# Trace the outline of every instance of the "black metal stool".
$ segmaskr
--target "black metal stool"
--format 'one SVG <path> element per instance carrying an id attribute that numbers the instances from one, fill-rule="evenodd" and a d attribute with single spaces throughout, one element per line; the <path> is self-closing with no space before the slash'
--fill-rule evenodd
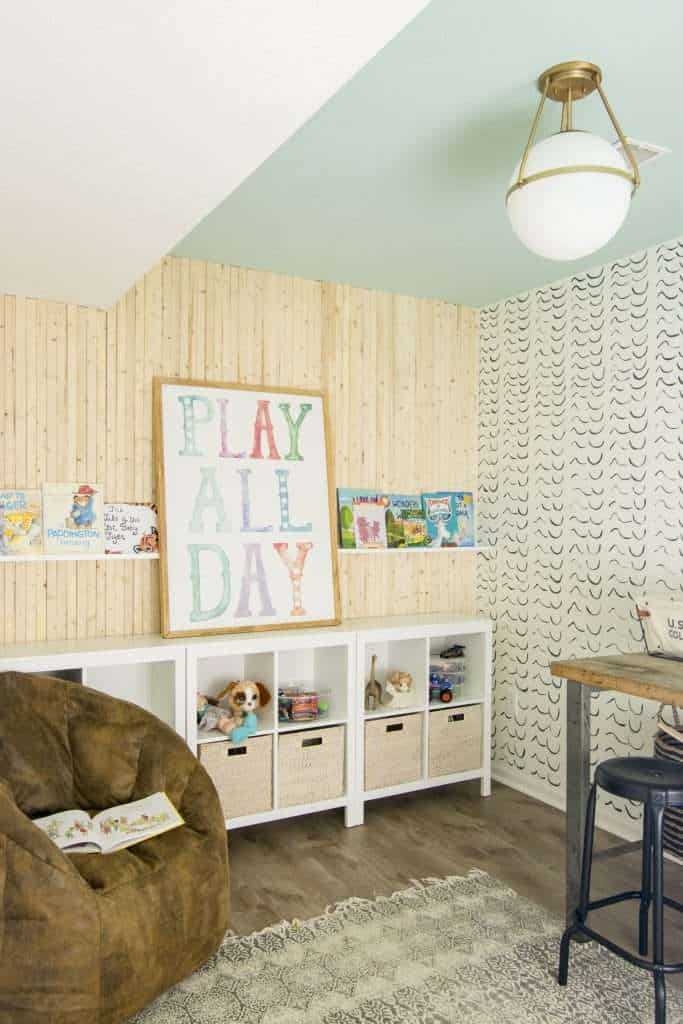
<path id="1" fill-rule="evenodd" d="M 558 981 L 562 986 L 567 984 L 570 942 L 573 936 L 582 935 L 594 940 L 636 966 L 642 967 L 654 974 L 655 994 L 655 1024 L 666 1024 L 666 998 L 665 975 L 683 971 L 683 963 L 664 963 L 663 905 L 683 912 L 683 905 L 664 895 L 662 830 L 664 812 L 667 807 L 683 807 L 683 766 L 653 757 L 611 758 L 597 767 L 588 802 L 584 836 L 580 901 L 575 913 L 575 922 L 566 929 L 561 940 Z M 591 902 L 590 893 L 597 787 L 617 796 L 641 802 L 644 806 L 641 890 L 621 893 Z M 639 923 L 639 956 L 634 955 L 589 927 L 587 923 L 588 912 L 623 901 L 640 900 Z M 651 904 L 653 908 L 653 960 L 647 959 L 649 914 Z"/>

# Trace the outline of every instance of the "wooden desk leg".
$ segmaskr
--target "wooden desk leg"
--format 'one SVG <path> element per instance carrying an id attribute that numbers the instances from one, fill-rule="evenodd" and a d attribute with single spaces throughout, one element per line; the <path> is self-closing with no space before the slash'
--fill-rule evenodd
<path id="1" fill-rule="evenodd" d="M 579 902 L 583 836 L 590 781 L 590 716 L 591 688 L 567 679 L 566 686 L 566 901 L 566 919 L 568 924 L 573 923 L 575 910 Z"/>

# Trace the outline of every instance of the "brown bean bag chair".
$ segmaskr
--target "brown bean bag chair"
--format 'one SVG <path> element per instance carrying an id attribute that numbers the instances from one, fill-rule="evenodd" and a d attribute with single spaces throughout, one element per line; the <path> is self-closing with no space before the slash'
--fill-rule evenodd
<path id="1" fill-rule="evenodd" d="M 229 898 L 226 830 L 218 798 L 209 777 L 178 735 L 152 715 L 134 705 L 63 680 L 9 672 L 0 675 L 0 1021 L 15 1024 L 113 1024 L 124 1021 L 201 964 L 217 949 L 227 928 Z M 187 822 L 183 827 L 113 854 L 64 854 L 32 823 L 31 818 L 75 807 L 96 811 L 146 796 L 164 790 Z"/>

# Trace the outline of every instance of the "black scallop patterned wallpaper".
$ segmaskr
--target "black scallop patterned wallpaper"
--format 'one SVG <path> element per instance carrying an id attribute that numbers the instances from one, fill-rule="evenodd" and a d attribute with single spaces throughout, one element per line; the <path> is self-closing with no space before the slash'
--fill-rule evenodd
<path id="1" fill-rule="evenodd" d="M 683 240 L 482 309 L 480 322 L 479 501 L 481 543 L 495 543 L 496 554 L 478 559 L 479 608 L 496 621 L 495 682 L 495 764 L 501 776 L 522 778 L 532 788 L 561 795 L 564 775 L 563 684 L 551 679 L 547 666 L 554 657 L 641 649 L 640 632 L 632 617 L 633 598 L 644 592 L 683 591 Z M 603 695 L 593 701 L 594 759 L 630 750 L 652 752 L 653 708 L 628 697 Z M 621 815 L 634 815 L 636 810 L 618 803 L 612 810 Z"/>

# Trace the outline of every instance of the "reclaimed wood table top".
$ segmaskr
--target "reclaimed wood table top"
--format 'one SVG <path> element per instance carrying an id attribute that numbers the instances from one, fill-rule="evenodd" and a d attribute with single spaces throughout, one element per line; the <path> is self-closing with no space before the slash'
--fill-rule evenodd
<path id="1" fill-rule="evenodd" d="M 611 690 L 662 703 L 683 706 L 683 662 L 653 657 L 640 653 L 552 661 L 550 668 L 553 676 L 560 677 L 598 689 Z"/>

